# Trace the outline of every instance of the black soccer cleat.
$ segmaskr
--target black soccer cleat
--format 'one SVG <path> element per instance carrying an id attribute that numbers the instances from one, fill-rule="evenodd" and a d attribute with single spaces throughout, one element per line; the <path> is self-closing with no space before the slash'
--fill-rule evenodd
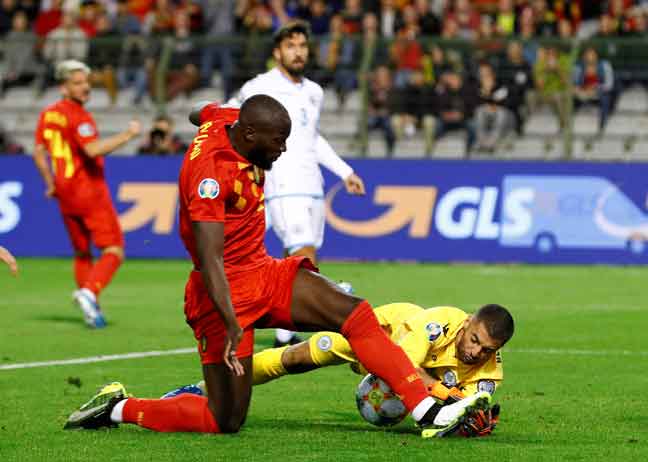
<path id="1" fill-rule="evenodd" d="M 275 338 L 274 344 L 273 346 L 274 348 L 278 348 L 283 347 L 289 345 L 294 345 L 302 342 L 303 340 L 296 334 L 291 337 L 289 341 L 285 342 L 283 342 Z"/>

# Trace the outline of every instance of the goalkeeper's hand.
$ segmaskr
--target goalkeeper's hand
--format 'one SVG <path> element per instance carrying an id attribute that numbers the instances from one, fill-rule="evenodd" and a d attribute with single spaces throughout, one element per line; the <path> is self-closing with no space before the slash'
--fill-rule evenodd
<path id="1" fill-rule="evenodd" d="M 458 432 L 461 436 L 468 437 L 478 437 L 487 436 L 491 434 L 495 428 L 499 420 L 500 410 L 499 404 L 495 404 L 489 410 L 475 410 L 467 415 L 459 427 Z"/>
<path id="2" fill-rule="evenodd" d="M 432 384 L 427 386 L 428 393 L 433 397 L 438 399 L 446 404 L 452 404 L 466 397 L 461 390 L 456 387 L 448 388 L 440 381 L 436 381 Z"/>

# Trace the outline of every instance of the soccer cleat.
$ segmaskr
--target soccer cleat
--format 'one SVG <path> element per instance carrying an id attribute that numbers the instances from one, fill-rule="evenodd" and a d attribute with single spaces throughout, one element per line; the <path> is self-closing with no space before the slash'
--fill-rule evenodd
<path id="1" fill-rule="evenodd" d="M 491 395 L 487 392 L 482 391 L 467 397 L 453 404 L 442 407 L 435 417 L 433 423 L 424 425 L 421 434 L 422 438 L 430 438 L 435 437 L 440 438 L 448 435 L 454 433 L 467 416 L 473 411 L 481 409 L 486 410 L 489 408 L 492 400 Z"/>
<path id="2" fill-rule="evenodd" d="M 294 345 L 302 342 L 303 340 L 298 335 L 294 334 L 287 342 L 283 342 L 275 338 L 275 340 L 273 346 L 275 348 L 277 348 L 289 345 Z"/>
<path id="3" fill-rule="evenodd" d="M 172 398 L 179 395 L 184 394 L 193 394 L 201 396 L 205 395 L 202 388 L 197 384 L 192 384 L 188 385 L 185 385 L 170 391 L 164 394 L 160 399 L 165 399 Z"/>
<path id="4" fill-rule="evenodd" d="M 103 427 L 114 427 L 118 426 L 110 418 L 112 410 L 117 403 L 129 396 L 124 386 L 118 382 L 114 382 L 104 386 L 87 402 L 69 416 L 63 429 L 73 429 L 77 428 L 92 429 L 97 429 Z"/>
<path id="5" fill-rule="evenodd" d="M 352 285 L 350 282 L 342 281 L 341 281 L 337 283 L 337 284 L 339 288 L 348 294 L 352 295 L 355 293 Z"/>
<path id="6" fill-rule="evenodd" d="M 95 296 L 90 290 L 83 288 L 85 289 L 80 289 L 73 292 L 73 297 L 76 304 L 83 313 L 85 322 L 89 327 L 98 329 L 106 327 L 106 322 Z"/>

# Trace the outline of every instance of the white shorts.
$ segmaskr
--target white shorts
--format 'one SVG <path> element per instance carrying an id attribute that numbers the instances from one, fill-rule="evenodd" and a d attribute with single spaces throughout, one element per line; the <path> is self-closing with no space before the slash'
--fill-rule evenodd
<path id="1" fill-rule="evenodd" d="M 270 225 L 288 253 L 293 253 L 301 248 L 311 246 L 319 249 L 323 242 L 325 218 L 324 198 L 298 195 L 274 198 L 266 201 Z"/>

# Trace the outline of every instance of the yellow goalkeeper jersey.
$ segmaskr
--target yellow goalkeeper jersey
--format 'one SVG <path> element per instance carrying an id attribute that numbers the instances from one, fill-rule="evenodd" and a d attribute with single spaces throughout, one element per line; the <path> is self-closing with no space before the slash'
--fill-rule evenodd
<path id="1" fill-rule="evenodd" d="M 393 303 L 376 308 L 375 313 L 380 323 L 387 331 L 394 342 L 398 343 L 416 366 L 424 368 L 434 378 L 441 381 L 448 387 L 457 387 L 469 395 L 479 391 L 486 391 L 493 393 L 503 378 L 503 371 L 501 355 L 499 351 L 487 362 L 481 365 L 468 365 L 457 359 L 455 344 L 456 335 L 469 315 L 460 309 L 448 306 L 442 306 L 425 309 L 417 305 L 406 303 Z"/>

